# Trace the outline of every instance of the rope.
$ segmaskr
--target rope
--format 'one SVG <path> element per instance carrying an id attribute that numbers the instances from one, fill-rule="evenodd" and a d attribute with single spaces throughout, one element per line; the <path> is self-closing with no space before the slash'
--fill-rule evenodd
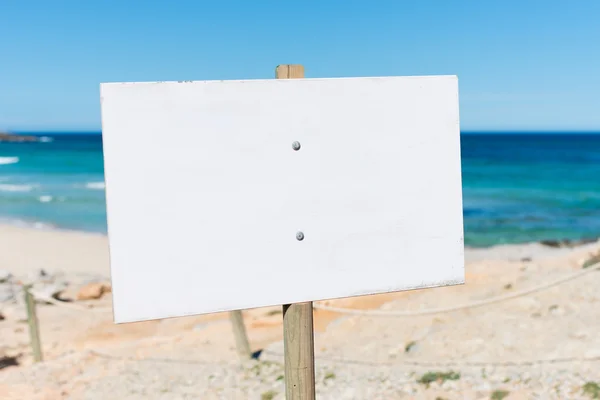
<path id="1" fill-rule="evenodd" d="M 600 361 L 600 356 L 592 357 L 569 357 L 553 359 L 535 359 L 515 361 L 494 362 L 492 361 L 487 362 L 483 361 L 449 361 L 445 362 L 429 361 L 419 361 L 401 360 L 390 362 L 375 362 L 331 357 L 320 357 L 316 356 L 314 361 L 325 361 L 348 364 L 353 364 L 376 367 L 379 366 L 386 366 L 386 367 L 403 365 L 407 366 L 429 368 L 475 367 L 477 368 L 486 367 L 530 367 L 538 365 L 559 364 L 571 363 L 575 362 L 579 363 L 584 362 L 596 362 Z M 277 357 L 284 357 L 284 354 L 272 351 L 266 351 L 263 353 Z"/>
<path id="2" fill-rule="evenodd" d="M 549 288 L 581 277 L 600 269 L 600 262 L 592 265 L 582 270 L 553 281 L 528 289 L 479 301 L 455 306 L 422 310 L 411 311 L 377 310 L 363 310 L 335 307 L 318 304 L 313 304 L 313 308 L 345 314 L 365 316 L 402 317 L 410 317 L 428 315 L 451 312 L 484 306 L 520 297 L 545 290 Z"/>
<path id="3" fill-rule="evenodd" d="M 554 364 L 560 364 L 576 362 L 578 363 L 583 362 L 595 362 L 600 361 L 600 357 L 585 357 L 581 358 L 573 357 L 566 357 L 568 358 L 548 359 L 539 359 L 515 361 L 497 362 L 473 362 L 467 361 L 433 362 L 401 361 L 400 364 L 422 367 L 460 367 L 458 366 L 467 367 L 484 367 L 488 366 L 499 367 L 529 367 L 537 365 Z M 394 365 L 394 363 L 390 363 L 390 365 Z"/>
<path id="4" fill-rule="evenodd" d="M 102 358 L 122 361 L 139 362 L 141 361 L 150 362 L 173 363 L 178 364 L 206 365 L 214 365 L 229 366 L 236 365 L 240 362 L 230 361 L 231 362 L 223 361 L 208 361 L 189 359 L 154 358 L 153 357 L 147 358 L 138 358 L 123 356 L 118 356 L 95 350 L 87 350 L 89 354 L 97 356 Z"/>
<path id="5" fill-rule="evenodd" d="M 535 359 L 515 361 L 494 362 L 476 361 L 450 361 L 446 362 L 426 361 L 410 361 L 378 362 L 366 361 L 338 358 L 321 357 L 317 356 L 314 361 L 323 362 L 336 362 L 348 364 L 355 364 L 374 367 L 383 366 L 387 367 L 404 365 L 413 367 L 434 368 L 469 367 L 529 367 L 540 365 L 591 362 L 596 362 L 600 361 L 600 356 L 594 357 L 569 357 L 553 359 Z M 94 350 L 88 350 L 89 353 L 103 358 L 136 362 L 154 362 L 188 364 L 206 364 L 231 365 L 235 362 L 219 361 L 210 361 L 187 359 L 157 358 L 136 358 L 112 355 Z M 263 351 L 266 354 L 277 357 L 284 357 L 282 353 L 271 351 Z"/>
<path id="6" fill-rule="evenodd" d="M 317 309 L 339 313 L 362 316 L 403 317 L 410 317 L 437 314 L 450 312 L 480 307 L 524 296 L 545 290 L 552 287 L 584 276 L 600 269 L 600 261 L 578 272 L 565 276 L 553 281 L 531 288 L 524 290 L 474 302 L 450 307 L 435 308 L 426 310 L 406 311 L 382 310 L 378 309 L 374 310 L 362 310 L 329 306 L 316 303 L 312 306 Z M 54 305 L 79 311 L 89 311 L 101 313 L 112 312 L 112 308 L 108 307 L 102 308 L 91 308 L 60 301 L 48 296 L 44 296 L 31 291 L 32 295 L 38 299 Z"/>

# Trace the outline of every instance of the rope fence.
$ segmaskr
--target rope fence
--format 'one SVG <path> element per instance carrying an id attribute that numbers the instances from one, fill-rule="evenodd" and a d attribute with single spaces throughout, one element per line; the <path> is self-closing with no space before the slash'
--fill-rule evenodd
<path id="1" fill-rule="evenodd" d="M 527 289 L 483 300 L 455 306 L 422 310 L 408 311 L 380 310 L 363 310 L 335 307 L 319 304 L 314 304 L 313 308 L 329 311 L 346 314 L 364 316 L 399 317 L 411 317 L 428 315 L 451 312 L 484 306 L 521 297 L 546 290 L 550 288 L 561 284 L 587 275 L 594 271 L 600 269 L 600 263 L 596 263 L 588 268 L 546 283 Z"/>
<path id="2" fill-rule="evenodd" d="M 600 262 L 579 271 L 539 285 L 519 291 L 465 304 L 448 307 L 409 311 L 387 310 L 373 309 L 363 310 L 330 306 L 318 303 L 313 303 L 313 308 L 337 313 L 364 316 L 397 317 L 410 317 L 421 316 L 452 312 L 485 306 L 521 297 L 543 291 L 555 286 L 580 278 L 600 269 Z M 102 313 L 113 312 L 111 307 L 96 308 L 92 307 L 88 307 L 57 300 L 49 296 L 45 296 L 31 290 L 32 295 L 37 299 L 57 306 L 67 308 L 78 311 L 86 311 Z"/>
<path id="3" fill-rule="evenodd" d="M 456 306 L 410 311 L 378 310 L 379 309 L 362 310 L 329 306 L 317 303 L 313 305 L 314 308 L 338 313 L 360 316 L 393 317 L 412 317 L 452 312 L 485 306 L 533 294 L 588 275 L 600 269 L 600 261 L 579 271 L 533 287 L 512 293 Z M 317 357 L 317 360 L 346 363 L 356 363 L 376 366 L 383 365 L 393 366 L 404 365 L 415 367 L 520 367 L 549 364 L 556 364 L 578 362 L 595 362 L 600 361 L 600 356 L 588 358 L 565 358 L 546 360 L 528 360 L 505 362 L 484 362 L 462 361 L 437 362 L 398 360 L 393 362 L 371 363 L 339 358 Z M 57 300 L 50 296 L 37 293 L 28 285 L 23 285 L 26 302 L 31 305 L 27 309 L 31 335 L 31 344 L 34 351 L 36 361 L 42 361 L 39 328 L 33 298 L 42 301 L 71 310 L 98 313 L 112 312 L 112 307 L 94 308 Z M 160 359 L 153 359 L 156 361 L 193 363 L 193 360 Z M 283 354 L 266 350 L 265 354 L 283 358 Z M 95 355 L 107 357 L 110 356 L 94 350 Z M 151 359 L 129 359 L 133 361 L 153 360 Z M 199 359 L 197 363 L 203 363 Z"/>
<path id="4" fill-rule="evenodd" d="M 398 360 L 386 362 L 380 362 L 366 361 L 336 357 L 317 356 L 315 361 L 378 367 L 383 366 L 389 367 L 396 366 L 407 366 L 419 368 L 491 368 L 532 367 L 536 366 L 590 362 L 600 362 L 600 356 L 594 357 L 568 357 L 553 359 L 535 359 L 508 361 L 448 361 L 444 362 L 434 361 L 426 361 Z M 108 359 L 121 360 L 135 362 L 153 362 L 183 364 L 194 364 L 201 365 L 214 364 L 226 366 L 233 365 L 233 362 L 184 359 L 162 358 L 148 357 L 150 358 L 136 358 L 124 356 L 119 356 L 96 350 L 87 350 L 89 354 Z M 282 359 L 281 365 L 283 365 L 283 360 L 284 354 L 282 353 L 268 350 L 263 353 L 267 355 Z"/>
<path id="5" fill-rule="evenodd" d="M 498 362 L 490 361 L 449 361 L 445 362 L 431 361 L 398 360 L 386 362 L 376 362 L 355 360 L 337 357 L 315 357 L 319 361 L 327 361 L 337 363 L 377 366 L 408 366 L 422 368 L 441 368 L 464 367 L 480 368 L 485 367 L 529 367 L 541 365 L 561 364 L 587 362 L 596 362 L 600 361 L 600 356 L 595 357 L 569 357 L 553 359 L 536 359 Z M 280 358 L 284 357 L 283 353 L 268 351 L 264 354 L 266 354 Z"/>

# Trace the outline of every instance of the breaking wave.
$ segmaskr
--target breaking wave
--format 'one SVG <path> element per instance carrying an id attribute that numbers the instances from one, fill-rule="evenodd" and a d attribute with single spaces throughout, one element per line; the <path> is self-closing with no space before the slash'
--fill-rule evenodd
<path id="1" fill-rule="evenodd" d="M 103 182 L 89 182 L 85 184 L 86 188 L 96 190 L 104 190 L 105 188 L 105 183 Z"/>
<path id="2" fill-rule="evenodd" d="M 14 164 L 19 162 L 19 157 L 0 157 L 0 165 L 5 165 Z"/>
<path id="3" fill-rule="evenodd" d="M 32 190 L 33 190 L 34 186 L 33 185 L 21 184 L 0 184 L 0 192 L 28 192 Z"/>

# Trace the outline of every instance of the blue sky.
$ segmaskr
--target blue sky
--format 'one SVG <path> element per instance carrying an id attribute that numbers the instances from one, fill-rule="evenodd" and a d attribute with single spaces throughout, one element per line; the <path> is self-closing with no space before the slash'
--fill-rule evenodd
<path id="1" fill-rule="evenodd" d="M 276 64 L 300 63 L 305 65 L 307 77 L 457 74 L 459 79 L 462 130 L 600 130 L 600 0 L 558 1 L 522 1 L 332 0 L 274 1 L 270 0 L 124 1 L 0 0 L 0 15 L 3 31 L 0 41 L 0 130 L 100 130 L 99 83 L 104 82 L 127 81 L 238 79 L 272 78 Z"/>

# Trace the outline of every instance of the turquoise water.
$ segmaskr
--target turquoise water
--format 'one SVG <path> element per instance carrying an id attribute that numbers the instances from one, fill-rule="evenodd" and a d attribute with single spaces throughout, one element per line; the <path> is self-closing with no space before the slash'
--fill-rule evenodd
<path id="1" fill-rule="evenodd" d="M 461 138 L 465 243 L 472 246 L 485 246 L 504 243 L 519 243 L 543 240 L 595 238 L 600 236 L 600 135 L 582 134 L 487 135 L 463 135 Z"/>
<path id="2" fill-rule="evenodd" d="M 517 243 L 555 239 L 580 239 L 600 236 L 600 135 L 562 134 L 497 135 L 487 134 L 466 134 L 461 137 L 465 236 L 465 244 L 469 246 L 486 246 L 503 243 Z M 58 135 L 46 133 L 44 141 L 36 143 L 0 143 L 0 221 L 44 227 L 63 228 L 106 233 L 106 219 L 103 174 L 102 143 L 100 135 Z"/>
<path id="3" fill-rule="evenodd" d="M 26 143 L 0 143 L 0 221 L 21 224 L 106 233 L 106 223 L 102 147 L 101 135 L 45 135 L 44 142 Z"/>

